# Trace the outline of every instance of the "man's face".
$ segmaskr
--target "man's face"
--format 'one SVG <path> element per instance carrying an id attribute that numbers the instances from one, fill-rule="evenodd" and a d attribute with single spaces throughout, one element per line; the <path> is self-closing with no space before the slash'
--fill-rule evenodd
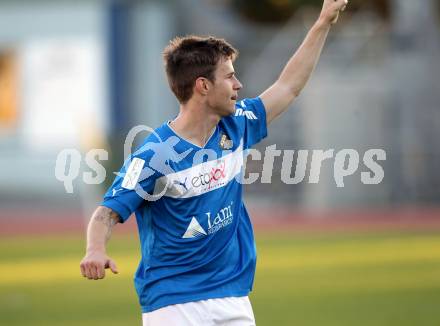
<path id="1" fill-rule="evenodd" d="M 215 80 L 208 94 L 208 105 L 217 113 L 221 116 L 228 116 L 235 112 L 235 105 L 239 91 L 242 87 L 242 85 L 236 77 L 235 74 L 231 59 L 224 59 L 219 61 L 215 74 Z"/>

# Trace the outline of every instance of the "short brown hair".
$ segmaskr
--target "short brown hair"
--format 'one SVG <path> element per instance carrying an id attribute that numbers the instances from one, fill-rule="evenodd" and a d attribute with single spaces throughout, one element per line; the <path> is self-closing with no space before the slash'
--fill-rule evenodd
<path id="1" fill-rule="evenodd" d="M 217 38 L 211 36 L 203 37 L 191 35 L 183 37 L 177 37 L 170 41 L 169 45 L 164 50 L 163 55 L 168 81 L 171 89 L 180 103 L 184 104 L 190 99 L 193 94 L 193 89 L 196 79 L 203 76 L 213 82 L 215 81 L 214 73 L 218 62 L 223 58 L 234 60 L 238 55 L 238 51 L 223 39 Z"/>

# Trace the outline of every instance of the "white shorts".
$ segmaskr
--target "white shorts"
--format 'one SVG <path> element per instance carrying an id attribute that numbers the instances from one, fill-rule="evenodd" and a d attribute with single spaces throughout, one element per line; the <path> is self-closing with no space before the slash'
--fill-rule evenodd
<path id="1" fill-rule="evenodd" d="M 204 300 L 193 302 L 172 305 L 161 308 L 148 313 L 142 313 L 143 326 L 210 326 L 220 325 L 235 326 L 255 326 L 255 321 L 253 311 L 249 299 L 246 295 L 245 297 L 230 297 Z"/>

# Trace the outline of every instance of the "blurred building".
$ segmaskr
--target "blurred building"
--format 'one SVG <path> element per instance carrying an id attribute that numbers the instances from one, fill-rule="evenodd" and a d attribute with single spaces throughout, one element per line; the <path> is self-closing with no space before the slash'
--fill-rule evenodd
<path id="1" fill-rule="evenodd" d="M 132 125 L 143 124 L 154 127 L 177 114 L 178 105 L 168 88 L 162 66 L 161 50 L 173 36 L 188 34 L 212 34 L 226 38 L 241 51 L 235 67 L 244 86 L 241 96 L 257 96 L 276 79 L 284 64 L 299 45 L 318 12 L 304 3 L 319 5 L 320 1 L 301 1 L 279 21 L 258 19 L 260 14 L 247 11 L 246 1 L 118 1 L 91 0 L 82 2 L 18 1 L 0 1 L 0 205 L 47 203 L 50 198 L 52 205 L 95 205 L 104 190 L 104 185 L 83 185 L 82 173 L 89 171 L 83 157 L 90 148 L 109 149 L 107 184 L 122 161 L 123 140 Z M 271 125 L 268 138 L 259 148 L 275 143 L 280 150 L 355 149 L 360 153 L 359 170 L 345 178 L 345 187 L 338 189 L 333 178 L 333 160 L 324 161 L 319 184 L 308 184 L 308 173 L 302 183 L 287 186 L 280 178 L 281 157 L 275 159 L 275 168 L 271 184 L 255 183 L 247 187 L 248 198 L 310 208 L 365 207 L 401 204 L 422 205 L 438 204 L 440 200 L 440 176 L 436 170 L 440 163 L 439 64 L 439 34 L 438 1 L 389 0 L 372 2 L 374 7 L 353 0 L 355 9 L 345 14 L 331 33 L 318 67 L 306 88 L 288 113 Z M 62 148 L 76 148 L 82 152 L 81 166 L 74 184 L 75 194 L 66 194 L 63 184 L 55 178 L 55 159 Z M 383 164 L 385 177 L 379 185 L 363 185 L 359 174 L 365 170 L 361 156 L 371 148 L 385 149 L 387 156 Z M 249 170 L 261 171 L 262 162 L 249 162 Z"/>

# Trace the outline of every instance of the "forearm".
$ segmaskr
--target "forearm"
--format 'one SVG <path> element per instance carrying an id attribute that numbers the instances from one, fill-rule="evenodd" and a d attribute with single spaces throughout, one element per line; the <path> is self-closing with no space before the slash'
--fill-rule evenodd
<path id="1" fill-rule="evenodd" d="M 119 215 L 107 207 L 99 206 L 94 213 L 89 223 L 87 233 L 87 251 L 85 256 L 80 263 L 80 267 L 82 275 L 87 278 L 96 280 L 104 278 L 105 274 L 105 268 L 110 268 L 114 274 L 118 272 L 115 262 L 108 257 L 106 253 L 106 242 L 110 239 L 112 228 L 119 220 Z"/>
<path id="2" fill-rule="evenodd" d="M 119 221 L 119 215 L 107 207 L 99 206 L 94 213 L 89 223 L 87 231 L 87 252 L 98 251 L 102 252 L 106 252 L 106 245 L 111 236 L 113 226 Z"/>
<path id="3" fill-rule="evenodd" d="M 278 82 L 288 89 L 291 94 L 292 98 L 297 97 L 308 81 L 319 59 L 329 31 L 330 29 L 330 23 L 325 22 L 320 18 L 313 26 L 307 35 L 300 47 L 290 59 L 284 68 L 278 80 Z"/>
<path id="4" fill-rule="evenodd" d="M 331 26 L 338 20 L 339 13 L 344 10 L 349 0 L 324 0 L 322 9 L 319 18 L 308 33 L 305 39 L 299 48 L 290 59 L 285 66 L 277 81 L 260 95 L 266 109 L 266 120 L 268 124 L 288 108 L 293 101 L 301 92 L 311 75 L 318 61 Z"/>

